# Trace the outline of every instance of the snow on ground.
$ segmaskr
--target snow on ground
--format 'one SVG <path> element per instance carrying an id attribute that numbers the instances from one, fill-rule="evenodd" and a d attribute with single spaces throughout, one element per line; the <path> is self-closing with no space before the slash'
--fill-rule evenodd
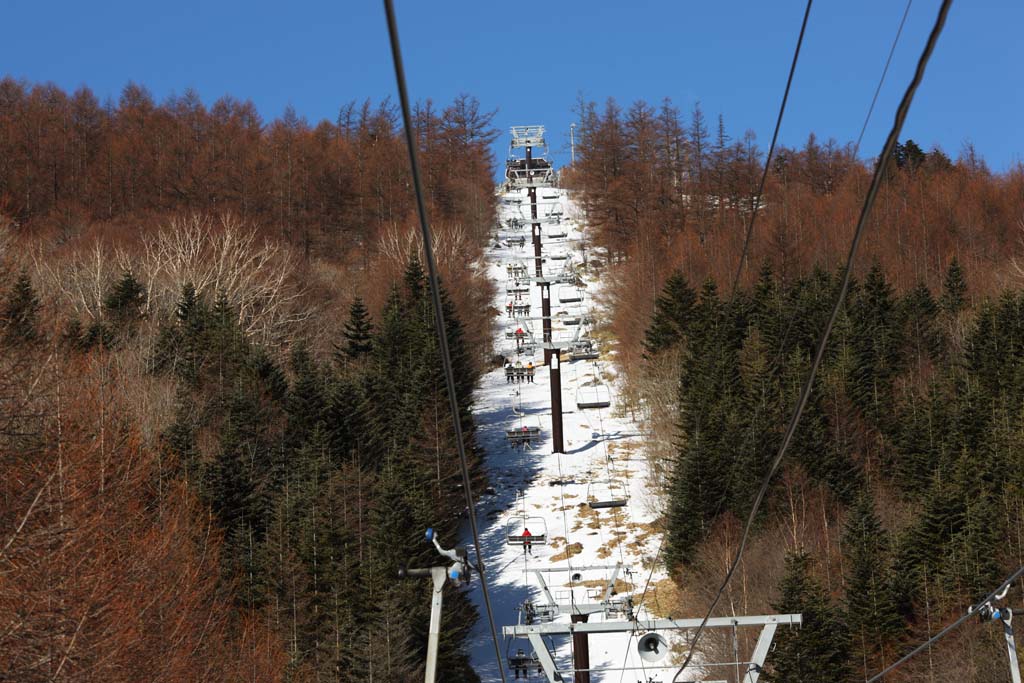
<path id="1" fill-rule="evenodd" d="M 507 240 L 491 245 L 486 257 L 489 271 L 499 288 L 494 305 L 504 315 L 496 331 L 495 347 L 504 357 L 536 365 L 535 383 L 508 383 L 503 368 L 486 373 L 476 394 L 475 419 L 494 493 L 482 496 L 476 508 L 496 625 L 500 639 L 501 627 L 518 623 L 518 608 L 527 598 L 544 602 L 534 569 L 556 569 L 543 576 L 560 604 L 569 604 L 569 592 L 577 603 L 601 601 L 594 596 L 619 562 L 632 569 L 618 577 L 633 586 L 622 587 L 621 595 L 633 592 L 638 605 L 661 537 L 648 527 L 657 514 L 647 483 L 647 466 L 641 452 L 638 425 L 618 409 L 616 371 L 605 346 L 599 359 L 570 361 L 563 351 L 561 368 L 565 454 L 552 454 L 549 368 L 543 366 L 540 286 L 532 285 L 522 301 L 531 303 L 529 326 L 538 342 L 535 352 L 516 355 L 515 342 L 505 336 L 521 324 L 505 317 L 509 264 L 523 263 L 533 275 L 534 265 L 529 223 L 521 232 L 526 243 L 522 248 Z M 537 189 L 540 216 L 561 208 L 563 219 L 559 225 L 544 226 L 544 234 L 567 232 L 565 239 L 543 238 L 545 276 L 581 264 L 582 216 L 564 189 Z M 610 668 L 592 674 L 591 681 L 625 681 L 670 680 L 671 673 L 640 661 L 633 633 L 590 635 L 591 669 Z M 471 639 L 472 663 L 484 682 L 500 681 L 479 582 L 473 581 L 472 597 L 482 614 Z M 601 315 L 592 304 L 603 283 L 588 271 L 581 271 L 586 284 L 582 303 L 560 304 L 561 285 L 551 286 L 552 313 Z M 629 490 L 628 506 L 595 511 L 587 505 L 588 492 L 601 496 L 599 483 L 618 480 Z M 525 513 L 532 535 L 546 532 L 549 544 L 533 546 L 531 555 L 507 543 L 507 526 Z M 595 379 L 608 384 L 612 407 L 601 409 L 577 409 L 577 388 Z M 525 189 L 501 196 L 500 220 L 512 217 L 529 218 L 529 202 Z M 504 430 L 531 425 L 540 426 L 540 436 L 529 449 L 511 447 Z M 554 640 L 556 664 L 560 669 L 572 669 L 569 637 Z M 522 649 L 528 656 L 533 651 L 527 639 L 501 639 L 502 655 Z M 576 328 L 554 323 L 554 339 L 572 338 Z M 578 553 L 566 558 L 566 544 L 581 544 Z M 633 613 L 642 619 L 651 617 L 643 604 Z M 568 251 L 570 261 L 550 259 L 550 255 Z M 655 567 L 652 584 L 664 578 L 664 571 Z M 515 680 L 507 659 L 503 662 L 508 680 Z M 545 680 L 533 668 L 529 680 Z M 601 565 L 609 569 L 583 570 L 578 568 Z M 589 621 L 603 621 L 603 614 L 594 614 Z M 568 622 L 569 615 L 560 615 L 558 622 Z M 467 528 L 462 539 L 472 543 Z"/>

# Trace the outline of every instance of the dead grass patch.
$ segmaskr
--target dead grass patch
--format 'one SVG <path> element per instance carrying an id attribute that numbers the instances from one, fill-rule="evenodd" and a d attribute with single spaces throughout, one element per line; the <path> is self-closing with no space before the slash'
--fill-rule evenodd
<path id="1" fill-rule="evenodd" d="M 557 562 L 566 560 L 583 552 L 583 543 L 576 542 L 568 545 L 565 550 L 552 556 L 550 559 L 551 562 Z"/>

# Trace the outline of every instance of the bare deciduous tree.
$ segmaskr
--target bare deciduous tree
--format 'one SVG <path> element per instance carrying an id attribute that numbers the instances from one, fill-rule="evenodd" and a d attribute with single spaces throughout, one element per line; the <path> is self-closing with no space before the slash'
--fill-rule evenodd
<path id="1" fill-rule="evenodd" d="M 187 217 L 176 218 L 145 242 L 138 270 L 149 289 L 149 306 L 158 310 L 169 310 L 177 300 L 184 285 L 191 283 L 200 295 L 206 294 L 210 299 L 223 296 L 238 310 L 238 322 L 248 334 L 266 342 L 279 342 L 287 338 L 291 327 L 308 317 L 310 312 L 301 305 L 302 288 L 295 282 L 293 258 L 284 244 L 258 238 L 256 229 L 229 213 L 216 218 L 195 214 Z"/>

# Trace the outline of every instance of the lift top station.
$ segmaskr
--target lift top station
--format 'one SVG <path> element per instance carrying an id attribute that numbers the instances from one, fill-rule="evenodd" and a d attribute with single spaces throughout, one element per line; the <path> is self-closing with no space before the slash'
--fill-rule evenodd
<path id="1" fill-rule="evenodd" d="M 551 163 L 547 158 L 548 149 L 544 135 L 545 131 L 544 126 L 537 125 L 533 126 L 511 126 L 511 138 L 509 154 L 506 164 L 506 178 L 511 189 L 522 189 L 553 186 L 554 182 L 554 170 Z M 520 158 L 517 150 L 524 150 L 524 156 Z"/>

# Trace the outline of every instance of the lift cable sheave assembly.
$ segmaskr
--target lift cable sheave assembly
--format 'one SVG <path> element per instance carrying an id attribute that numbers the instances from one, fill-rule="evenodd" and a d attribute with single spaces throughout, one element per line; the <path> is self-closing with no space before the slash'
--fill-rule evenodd
<path id="1" fill-rule="evenodd" d="M 809 397 L 830 336 L 849 288 L 855 258 L 867 224 L 867 219 L 876 198 L 893 151 L 917 89 L 923 78 L 926 67 L 944 26 L 952 0 L 943 0 L 931 32 L 918 61 L 914 75 L 897 109 L 892 127 L 882 148 L 856 227 L 844 269 L 840 289 L 828 321 L 819 340 L 811 367 L 779 448 L 756 496 L 745 524 L 739 546 L 723 582 L 689 645 L 686 659 L 671 680 L 676 681 L 692 660 L 696 646 L 704 627 L 725 590 L 740 561 L 757 513 L 763 499 L 792 439 Z"/>
<path id="2" fill-rule="evenodd" d="M 865 683 L 871 683 L 882 680 L 889 673 L 896 669 L 957 628 L 972 616 L 977 616 L 981 609 L 1001 595 L 1005 595 L 1006 590 L 1019 578 L 1024 576 L 1024 566 L 1020 566 L 1017 570 L 1001 583 L 999 587 L 969 609 L 963 615 L 930 638 L 916 647 L 898 660 L 870 678 L 866 679 Z"/>
<path id="3" fill-rule="evenodd" d="M 433 248 L 432 235 L 428 222 L 421 179 L 417 157 L 416 146 L 398 34 L 397 22 L 392 0 L 384 0 L 384 5 L 406 140 L 409 153 L 412 178 L 416 197 L 429 283 L 435 317 L 435 325 L 446 381 L 457 449 L 461 466 L 463 489 L 465 495 L 470 526 L 477 555 L 477 571 L 479 575 L 498 668 L 502 683 L 506 681 L 505 672 L 491 605 L 482 553 L 460 416 L 453 369 L 440 293 L 436 262 Z"/>

